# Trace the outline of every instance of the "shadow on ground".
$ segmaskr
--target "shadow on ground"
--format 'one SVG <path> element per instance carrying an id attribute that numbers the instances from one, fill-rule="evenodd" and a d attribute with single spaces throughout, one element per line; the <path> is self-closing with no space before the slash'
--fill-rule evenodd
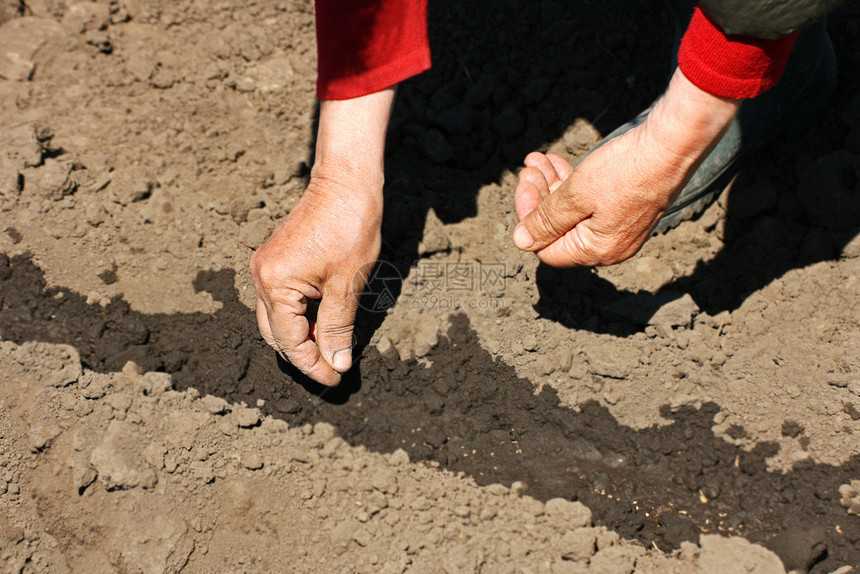
<path id="1" fill-rule="evenodd" d="M 517 377 L 513 369 L 482 350 L 465 316 L 453 315 L 451 330 L 426 357 L 432 366 L 401 360 L 394 350 L 381 357 L 376 348 L 368 348 L 342 387 L 330 391 L 301 380 L 296 385 L 258 336 L 253 314 L 239 302 L 232 271 L 200 272 L 194 285 L 224 304 L 215 314 L 141 314 L 117 298 L 104 308 L 67 289 L 46 286 L 42 272 L 27 256 L 0 257 L 0 338 L 18 343 L 34 340 L 75 345 L 87 367 L 102 372 L 118 371 L 130 359 L 147 369 L 171 372 L 178 390 L 193 386 L 202 392 L 249 404 L 265 399 L 264 411 L 293 425 L 323 421 L 335 424 L 349 443 L 382 453 L 404 448 L 414 461 L 434 461 L 444 468 L 469 474 L 478 484 L 526 482 L 531 495 L 542 500 L 558 497 L 581 500 L 593 510 L 596 521 L 627 537 L 668 550 L 705 532 L 740 534 L 775 549 L 788 567 L 829 573 L 836 565 L 860 563 L 860 517 L 847 515 L 839 500 L 838 487 L 860 474 L 860 456 L 837 467 L 803 460 L 785 474 L 767 472 L 766 459 L 777 453 L 778 445 L 764 442 L 748 452 L 715 436 L 711 429 L 719 406 L 711 403 L 662 410 L 669 424 L 636 430 L 620 425 L 604 407 L 590 401 L 577 411 L 561 406 L 554 390 L 547 386 L 536 396 L 533 383 Z"/>

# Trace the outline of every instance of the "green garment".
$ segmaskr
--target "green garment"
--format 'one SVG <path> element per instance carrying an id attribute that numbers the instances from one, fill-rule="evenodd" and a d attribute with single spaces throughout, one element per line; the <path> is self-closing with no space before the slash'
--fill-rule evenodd
<path id="1" fill-rule="evenodd" d="M 700 0 L 700 6 L 704 13 L 728 35 L 740 35 L 766 39 L 777 39 L 791 34 L 820 19 L 840 4 L 843 0 Z"/>

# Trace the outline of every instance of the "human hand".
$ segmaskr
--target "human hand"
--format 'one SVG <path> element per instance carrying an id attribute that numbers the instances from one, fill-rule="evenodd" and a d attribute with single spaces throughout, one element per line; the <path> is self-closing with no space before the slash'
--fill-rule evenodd
<path id="1" fill-rule="evenodd" d="M 384 142 L 395 94 L 395 87 L 348 100 L 321 102 L 315 163 L 307 189 L 288 217 L 251 257 L 250 270 L 255 283 L 257 320 L 262 336 L 283 357 L 308 376 L 325 385 L 336 385 L 352 364 L 353 325 L 358 303 L 357 297 L 365 285 L 368 272 L 380 253 L 381 237 Z M 319 301 L 315 321 L 311 306 Z"/>
<path id="2" fill-rule="evenodd" d="M 516 210 L 520 222 L 514 232 L 514 242 L 521 250 L 535 252 L 542 261 L 552 266 L 567 267 L 578 265 L 610 265 L 626 260 L 638 251 L 701 162 L 719 140 L 738 108 L 740 101 L 717 98 L 697 88 L 677 70 L 666 93 L 656 104 L 644 123 L 609 141 L 586 157 L 575 169 L 559 156 L 531 153 L 526 159 L 516 192 Z"/>
<path id="3" fill-rule="evenodd" d="M 307 189 L 289 216 L 252 256 L 250 266 L 255 285 L 257 322 L 263 338 L 285 359 L 311 378 L 325 385 L 337 385 L 341 374 L 349 369 L 352 363 L 353 327 L 360 292 L 366 283 L 367 264 L 376 261 L 381 246 L 382 182 L 375 184 L 378 188 L 364 193 L 355 193 L 363 184 L 313 174 Z M 308 310 L 315 300 L 320 300 L 315 322 Z"/>

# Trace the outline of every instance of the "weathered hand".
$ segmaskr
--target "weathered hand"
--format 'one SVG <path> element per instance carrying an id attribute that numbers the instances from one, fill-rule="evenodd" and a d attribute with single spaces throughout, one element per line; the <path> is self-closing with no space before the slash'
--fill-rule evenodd
<path id="1" fill-rule="evenodd" d="M 560 157 L 533 152 L 527 157 L 516 192 L 516 209 L 520 222 L 514 232 L 514 243 L 522 250 L 535 252 L 544 263 L 559 267 L 582 265 L 610 265 L 626 260 L 639 250 L 674 199 L 719 139 L 736 112 L 739 102 L 715 97 L 699 89 L 677 71 L 666 93 L 657 103 L 644 123 L 595 150 L 574 169 Z"/>
<path id="2" fill-rule="evenodd" d="M 609 142 L 587 158 L 574 170 L 562 157 L 534 152 L 527 157 L 517 190 L 516 210 L 521 222 L 515 231 L 514 240 L 519 249 L 534 251 L 543 262 L 558 267 L 578 265 L 610 265 L 627 259 L 638 251 L 671 203 L 675 191 L 679 190 L 685 174 L 674 169 L 675 165 L 643 137 L 642 131 L 637 128 Z"/>
<path id="3" fill-rule="evenodd" d="M 336 385 L 352 364 L 353 326 L 358 302 L 357 295 L 364 287 L 370 266 L 379 256 L 381 238 L 384 138 L 396 94 L 393 87 L 375 93 L 347 100 L 321 102 L 315 164 L 307 189 L 286 220 L 252 256 L 250 266 L 256 289 L 258 326 L 265 340 L 286 359 L 308 376 L 325 385 Z M 315 321 L 312 306 L 319 300 Z"/>
<path id="4" fill-rule="evenodd" d="M 258 326 L 265 340 L 289 362 L 316 381 L 328 385 L 336 385 L 340 380 L 340 374 L 348 370 L 352 365 L 353 325 L 357 307 L 357 295 L 365 285 L 367 264 L 377 260 L 381 245 L 382 181 L 372 184 L 379 188 L 368 193 L 355 193 L 362 183 L 332 179 L 314 174 L 306 191 L 289 216 L 252 256 L 250 266 L 256 289 Z M 320 300 L 315 321 L 309 318 L 309 308 L 315 300 Z"/>

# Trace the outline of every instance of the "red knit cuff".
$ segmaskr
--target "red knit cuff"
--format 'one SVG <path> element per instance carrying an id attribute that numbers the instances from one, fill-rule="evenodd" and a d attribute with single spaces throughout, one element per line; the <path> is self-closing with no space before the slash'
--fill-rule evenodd
<path id="1" fill-rule="evenodd" d="M 322 100 L 345 100 L 377 92 L 389 87 L 427 70 L 431 67 L 431 62 L 429 45 L 425 45 L 414 52 L 405 55 L 394 61 L 378 67 L 344 75 L 324 77 L 319 75 L 317 85 L 317 97 Z"/>
<path id="2" fill-rule="evenodd" d="M 698 87 L 716 96 L 735 99 L 752 98 L 776 85 L 784 72 L 787 61 L 799 32 L 776 40 L 766 40 L 743 36 L 727 35 L 697 7 L 681 43 L 678 55 L 679 66 L 685 77 Z"/>
<path id="3" fill-rule="evenodd" d="M 350 99 L 379 91 L 424 71 L 430 67 L 430 51 L 427 28 L 427 0 L 315 0 L 316 11 L 318 62 L 317 94 L 320 99 L 335 100 Z"/>

